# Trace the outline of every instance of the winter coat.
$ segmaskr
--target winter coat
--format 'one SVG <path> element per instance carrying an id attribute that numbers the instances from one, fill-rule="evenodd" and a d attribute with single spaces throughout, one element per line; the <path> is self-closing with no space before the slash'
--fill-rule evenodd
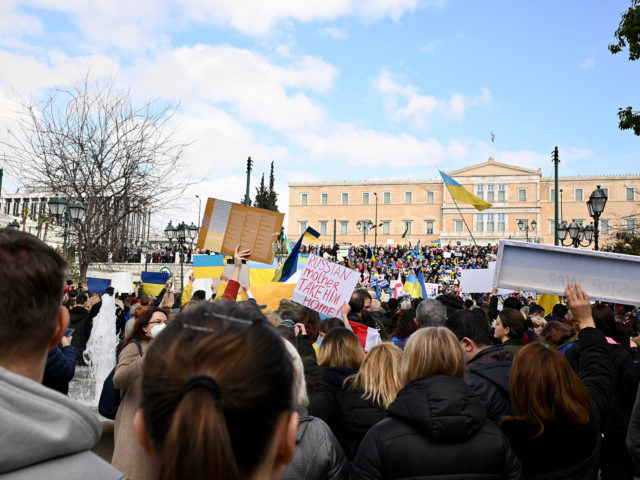
<path id="1" fill-rule="evenodd" d="M 283 476 L 283 480 L 347 480 L 349 476 L 349 465 L 340 445 L 325 422 L 308 414 L 307 409 L 299 409 L 299 422 L 296 435 L 296 442 L 294 458 L 286 467 Z"/>
<path id="2" fill-rule="evenodd" d="M 582 344 L 578 370 L 580 378 L 588 390 L 591 401 L 591 416 L 589 425 L 578 425 L 561 421 L 545 424 L 544 432 L 537 437 L 538 426 L 528 422 L 514 419 L 501 421 L 501 428 L 510 440 L 512 446 L 522 463 L 525 479 L 596 479 L 598 474 L 598 464 L 600 451 L 602 422 L 609 399 L 609 392 L 611 381 L 611 364 L 608 356 L 605 337 L 600 331 L 594 328 L 586 328 L 580 331 L 578 338 Z"/>
<path id="3" fill-rule="evenodd" d="M 424 478 L 489 479 L 518 479 L 521 474 L 520 464 L 508 442 L 497 426 L 486 420 L 486 410 L 465 381 L 457 377 L 436 375 L 413 379 L 398 394 L 388 411 L 389 417 L 372 427 L 361 444 L 353 464 L 352 479 L 420 479 Z"/>
<path id="4" fill-rule="evenodd" d="M 85 350 L 87 342 L 90 336 L 92 325 L 89 319 L 89 312 L 83 306 L 76 306 L 69 311 L 70 320 L 69 327 L 75 329 L 72 335 L 72 342 L 71 346 L 75 349 L 76 357 L 76 363 L 84 365 L 83 354 Z"/>
<path id="5" fill-rule="evenodd" d="M 628 452 L 637 469 L 640 468 L 640 387 L 639 387 L 630 420 L 626 441 Z"/>
<path id="6" fill-rule="evenodd" d="M 121 473 L 90 451 L 99 440 L 102 432 L 100 423 L 92 412 L 73 400 L 28 378 L 12 373 L 0 366 L 0 477 L 4 480 L 51 479 L 62 478 L 70 480 L 92 479 L 99 480 L 124 479 Z"/>
<path id="7" fill-rule="evenodd" d="M 510 390 L 509 375 L 513 357 L 512 353 L 500 346 L 492 346 L 482 350 L 469 361 L 466 380 L 476 395 L 483 403 L 487 411 L 487 418 L 496 423 L 504 416 L 514 414 L 510 401 Z"/>
<path id="8" fill-rule="evenodd" d="M 503 342 L 502 345 L 503 348 L 509 351 L 515 355 L 518 351 L 524 347 L 525 345 L 524 341 L 521 339 L 513 339 L 509 338 L 509 339 Z"/>
<path id="9" fill-rule="evenodd" d="M 51 388 L 65 395 L 68 395 L 69 383 L 73 378 L 75 373 L 76 359 L 76 354 L 74 348 L 70 346 L 63 347 L 62 349 L 57 346 L 50 351 L 48 355 L 42 382 L 44 386 Z"/>
<path id="10" fill-rule="evenodd" d="M 351 461 L 354 457 L 362 440 L 371 427 L 388 416 L 386 410 L 383 406 L 376 403 L 371 399 L 363 400 L 364 390 L 360 389 L 353 390 L 349 388 L 351 381 L 343 389 L 335 394 L 335 413 L 332 419 L 331 428 L 343 449 L 347 458 Z"/>
<path id="11" fill-rule="evenodd" d="M 323 376 L 325 383 L 334 396 L 337 392 L 341 391 L 343 387 L 344 381 L 347 377 L 353 374 L 357 373 L 357 371 L 347 367 L 320 367 L 322 371 Z"/>

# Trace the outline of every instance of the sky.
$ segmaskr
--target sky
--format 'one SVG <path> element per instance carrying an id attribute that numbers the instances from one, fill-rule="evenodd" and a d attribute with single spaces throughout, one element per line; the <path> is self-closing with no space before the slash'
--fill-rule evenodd
<path id="1" fill-rule="evenodd" d="M 490 155 L 498 161 L 542 170 L 543 175 L 552 176 L 551 150 L 560 147 L 560 175 L 640 173 L 640 138 L 618 128 L 617 108 L 631 105 L 640 110 L 640 62 L 629 62 L 626 51 L 613 56 L 607 49 L 629 0 L 539 1 L 485 0 L 304 0 L 0 0 L 0 140 L 14 117 L 19 98 L 42 98 L 50 88 L 70 86 L 88 76 L 94 81 L 113 79 L 119 88 L 130 91 L 135 104 L 153 98 L 179 105 L 170 127 L 177 128 L 176 141 L 188 143 L 181 172 L 192 183 L 181 202 L 154 214 L 153 224 L 162 228 L 169 220 L 198 222 L 198 196 L 238 201 L 244 196 L 246 159 L 250 155 L 256 164 L 251 179 L 253 196 L 260 177 L 274 160 L 280 210 L 287 212 L 289 181 L 333 181 L 375 179 L 436 178 L 438 168 L 447 171 L 486 161 Z M 12 194 L 19 185 L 16 178 L 5 178 L 3 190 Z"/>

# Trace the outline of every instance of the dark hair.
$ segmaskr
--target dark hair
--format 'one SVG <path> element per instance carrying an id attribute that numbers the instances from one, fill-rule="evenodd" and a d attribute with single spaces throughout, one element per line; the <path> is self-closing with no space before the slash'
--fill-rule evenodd
<path id="1" fill-rule="evenodd" d="M 193 292 L 191 299 L 193 301 L 204 301 L 206 298 L 206 294 L 204 290 L 195 290 L 197 291 Z"/>
<path id="2" fill-rule="evenodd" d="M 476 308 L 471 310 L 456 310 L 454 314 L 445 321 L 445 326 L 454 332 L 457 338 L 461 340 L 466 337 L 473 341 L 479 347 L 493 345 L 491 331 L 483 313 L 480 309 Z"/>
<path id="3" fill-rule="evenodd" d="M 545 311 L 543 307 L 535 303 L 531 303 L 529 306 L 529 315 L 531 316 L 537 313 L 541 313 L 544 314 L 544 310 Z"/>
<path id="4" fill-rule="evenodd" d="M 298 314 L 295 310 L 291 309 L 286 309 L 279 312 L 279 315 L 281 320 L 291 320 L 295 323 L 299 323 L 299 318 Z"/>
<path id="5" fill-rule="evenodd" d="M 397 299 L 392 297 L 388 300 L 387 304 L 389 308 L 389 311 L 393 312 L 397 309 L 399 304 Z"/>
<path id="6" fill-rule="evenodd" d="M 550 346 L 557 347 L 561 345 L 576 333 L 572 326 L 562 321 L 552 320 L 547 323 L 547 324 L 540 333 L 539 337 Z"/>
<path id="7" fill-rule="evenodd" d="M 81 305 L 87 302 L 87 295 L 83 293 L 81 293 L 77 295 L 76 299 L 76 303 L 77 305 Z"/>
<path id="8" fill-rule="evenodd" d="M 514 309 L 519 311 L 522 307 L 522 303 L 518 298 L 510 296 L 503 300 L 503 307 L 505 308 L 509 308 Z"/>
<path id="9" fill-rule="evenodd" d="M 565 321 L 564 317 L 568 312 L 568 308 L 564 304 L 558 303 L 553 307 L 552 312 L 552 318 L 554 319 L 558 319 L 562 321 Z"/>
<path id="10" fill-rule="evenodd" d="M 343 320 L 335 317 L 324 319 L 320 321 L 319 331 L 325 334 L 329 331 L 335 328 L 345 327 Z"/>
<path id="11" fill-rule="evenodd" d="M 106 294 L 113 297 L 115 292 L 114 287 L 113 287 L 110 286 L 105 289 L 104 294 Z"/>
<path id="12" fill-rule="evenodd" d="M 201 479 L 216 478 L 235 479 L 248 478 L 263 462 L 282 414 L 293 409 L 293 367 L 284 342 L 259 310 L 245 303 L 220 301 L 215 303 L 203 303 L 179 314 L 151 344 L 146 355 L 142 385 L 142 407 L 148 432 L 161 463 L 159 480 L 180 478 Z M 213 390 L 198 388 L 183 391 L 187 382 L 197 376 L 210 377 Z"/>
<path id="13" fill-rule="evenodd" d="M 156 312 L 161 312 L 168 318 L 167 314 L 163 309 L 156 307 L 146 307 L 140 315 L 136 317 L 132 332 L 124 339 L 119 348 L 119 353 L 130 343 L 134 341 L 143 342 L 147 342 L 152 339 L 144 332 L 143 328 L 149 325 L 152 315 Z"/>
<path id="14" fill-rule="evenodd" d="M 149 295 L 143 294 L 140 298 L 140 304 L 144 306 L 148 306 L 150 302 L 150 298 Z"/>
<path id="15" fill-rule="evenodd" d="M 401 340 L 407 338 L 414 332 L 418 329 L 415 320 L 416 312 L 412 308 L 407 310 L 403 310 L 399 313 L 397 322 L 395 330 L 392 335 Z"/>
<path id="16" fill-rule="evenodd" d="M 16 355 L 27 356 L 39 353 L 47 349 L 52 339 L 57 323 L 57 316 L 62 303 L 65 273 L 67 268 L 67 262 L 52 248 L 29 233 L 0 228 L 0 357 L 10 358 Z"/>
<path id="17" fill-rule="evenodd" d="M 522 313 L 518 310 L 510 308 L 504 308 L 498 315 L 504 327 L 509 329 L 507 336 L 512 339 L 522 339 L 525 331 L 524 319 Z"/>
<path id="18" fill-rule="evenodd" d="M 319 313 L 307 307 L 302 306 L 298 313 L 300 321 L 305 327 L 308 336 L 310 341 L 313 342 L 317 341 L 319 333 L 320 318 Z"/>
<path id="19" fill-rule="evenodd" d="M 475 305 L 473 300 L 469 299 L 468 299 L 464 301 L 465 310 L 466 309 L 470 309 Z"/>
<path id="20" fill-rule="evenodd" d="M 628 346 L 628 339 L 621 338 L 620 330 L 618 329 L 614 311 L 606 305 L 601 303 L 592 305 L 592 314 L 596 328 L 602 331 L 607 336 L 622 344 L 626 340 L 626 346 Z"/>
<path id="21" fill-rule="evenodd" d="M 68 292 L 68 297 L 71 298 L 76 298 L 78 295 L 78 290 L 74 289 L 73 289 Z"/>
<path id="22" fill-rule="evenodd" d="M 538 425 L 537 437 L 544 433 L 544 425 L 558 421 L 580 425 L 589 424 L 591 405 L 588 391 L 565 357 L 557 350 L 548 348 L 536 342 L 523 347 L 515 357 L 510 372 L 510 399 L 516 415 L 502 420 L 514 419 Z"/>
<path id="23" fill-rule="evenodd" d="M 361 313 L 363 309 L 365 304 L 364 299 L 362 295 L 356 291 L 351 296 L 349 301 L 349 305 L 351 309 L 350 313 L 357 314 Z"/>

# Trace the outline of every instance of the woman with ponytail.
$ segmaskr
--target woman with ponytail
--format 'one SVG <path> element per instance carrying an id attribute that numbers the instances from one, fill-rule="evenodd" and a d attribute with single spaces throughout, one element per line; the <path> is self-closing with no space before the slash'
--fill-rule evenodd
<path id="1" fill-rule="evenodd" d="M 293 458 L 298 417 L 293 408 L 293 371 L 291 361 L 283 340 L 258 309 L 249 305 L 223 301 L 212 304 L 206 303 L 183 312 L 156 337 L 145 357 L 141 408 L 136 414 L 134 425 L 139 441 L 150 454 L 160 457 L 160 479 L 272 479 L 281 478 L 284 468 Z"/>

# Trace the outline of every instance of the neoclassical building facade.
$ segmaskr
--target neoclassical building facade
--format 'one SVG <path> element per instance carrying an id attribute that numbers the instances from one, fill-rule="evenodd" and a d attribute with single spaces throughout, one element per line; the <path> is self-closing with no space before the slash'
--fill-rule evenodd
<path id="1" fill-rule="evenodd" d="M 441 179 L 372 181 L 314 182 L 289 183 L 289 202 L 288 231 L 291 239 L 310 226 L 319 231 L 325 244 L 333 242 L 334 235 L 338 243 L 362 244 L 365 240 L 364 233 L 356 224 L 370 222 L 379 226 L 366 234 L 366 243 L 373 243 L 377 235 L 377 245 L 413 243 L 419 240 L 424 244 L 436 241 L 466 244 L 472 236 L 478 244 L 496 243 L 501 238 L 519 239 L 554 244 L 555 185 L 553 177 L 542 177 L 541 171 L 500 163 L 489 157 L 488 161 L 457 170 L 446 172 L 468 190 L 491 204 L 491 208 L 478 212 L 473 206 L 454 202 Z M 591 222 L 586 203 L 592 191 L 599 186 L 607 193 L 608 200 L 600 221 L 601 245 L 608 241 L 612 234 L 620 230 L 635 231 L 640 220 L 640 174 L 623 175 L 577 176 L 559 178 L 560 217 L 569 223 L 573 220 L 586 226 Z M 530 231 L 526 232 L 518 227 L 526 222 Z M 536 229 L 530 230 L 535 219 Z M 407 229 L 407 238 L 401 239 Z"/>

